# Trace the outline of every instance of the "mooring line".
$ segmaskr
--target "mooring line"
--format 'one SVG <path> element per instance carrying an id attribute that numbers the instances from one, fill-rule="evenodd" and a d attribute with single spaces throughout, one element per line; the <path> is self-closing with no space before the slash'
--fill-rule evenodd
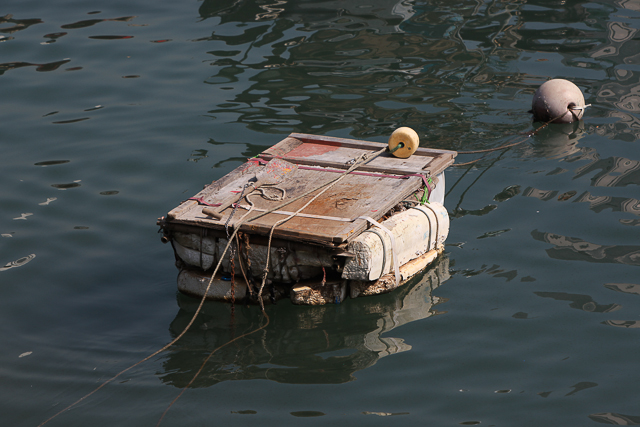
<path id="1" fill-rule="evenodd" d="M 59 415 L 70 409 L 89 397 L 109 383 L 113 381 L 131 369 L 145 362 L 168 349 L 181 339 L 194 323 L 196 318 L 199 314 L 203 306 L 212 283 L 214 277 L 222 263 L 222 261 L 239 229 L 239 227 L 234 227 L 234 230 L 224 250 L 216 267 L 215 268 L 208 285 L 200 301 L 200 303 L 190 321 L 180 334 L 170 342 L 158 350 L 134 364 L 116 374 L 116 375 L 105 381 L 92 391 L 52 416 L 37 426 L 38 427 L 43 426 Z M 242 222 L 246 216 L 250 214 L 252 210 L 250 210 L 239 220 Z"/>
<path id="2" fill-rule="evenodd" d="M 163 347 L 108 379 L 96 388 L 79 399 L 61 410 L 37 426 L 41 427 L 61 414 L 72 408 L 104 387 L 125 373 L 168 349 L 184 336 L 191 327 L 201 311 L 214 279 L 229 248 L 251 210 L 250 210 L 235 224 L 233 224 L 233 231 L 223 251 L 200 301 L 199 305 L 194 314 L 189 322 L 179 335 Z M 309 195 L 314 192 L 327 186 L 332 185 L 360 166 L 369 162 L 388 150 L 388 146 L 374 153 L 364 153 L 344 174 L 332 179 L 321 185 L 279 205 L 267 211 L 260 213 L 246 221 L 252 221 L 267 215 L 273 211 L 278 210 L 291 203 Z M 267 317 L 267 321 L 264 326 L 244 335 L 237 337 L 220 347 L 221 348 L 242 337 L 260 330 L 267 326 L 269 322 L 260 293 L 258 298 L 261 306 L 262 313 Z M 169 408 L 162 414 L 162 418 L 165 415 Z M 176 397 L 169 407 L 178 399 Z M 263 278 L 266 279 L 266 272 Z M 182 396 L 182 391 L 178 397 Z M 269 259 L 267 256 L 267 263 Z"/>
<path id="3" fill-rule="evenodd" d="M 267 279 L 270 256 L 270 250 L 274 231 L 277 226 L 291 219 L 307 207 L 321 195 L 347 176 L 353 171 L 359 167 L 373 160 L 386 151 L 390 151 L 392 153 L 398 149 L 402 144 L 400 144 L 391 150 L 386 147 L 370 155 L 367 153 L 362 154 L 353 164 L 353 165 L 337 177 L 329 181 L 306 193 L 306 194 L 310 194 L 318 190 L 323 189 L 313 197 L 304 205 L 295 212 L 291 213 L 288 217 L 274 223 L 270 230 L 267 251 L 267 257 L 261 285 L 258 294 L 258 300 L 264 312 L 264 304 L 262 298 L 262 292 Z"/>
<path id="4" fill-rule="evenodd" d="M 363 154 L 352 166 L 339 176 L 291 200 L 285 202 L 278 206 L 253 217 L 249 221 L 257 219 L 275 211 L 318 190 L 323 189 L 320 193 L 311 198 L 305 205 L 284 219 L 276 222 L 270 229 L 265 268 L 261 285 L 258 294 L 258 301 L 261 307 L 261 311 L 267 320 L 264 325 L 254 330 L 236 337 L 216 348 L 207 356 L 190 382 L 185 386 L 164 411 L 156 426 L 158 427 L 170 409 L 184 393 L 195 381 L 204 368 L 206 364 L 215 353 L 226 346 L 240 339 L 266 328 L 270 320 L 265 310 L 262 293 L 268 274 L 270 251 L 273 233 L 276 227 L 292 218 L 307 207 L 322 194 L 358 167 L 374 159 L 384 152 L 388 150 L 388 146 L 371 155 Z M 191 320 L 179 336 L 160 350 L 118 374 L 119 375 L 167 349 L 180 339 L 192 325 L 201 310 L 214 278 L 231 243 L 244 223 L 247 216 L 251 213 L 251 209 L 233 226 L 234 230 L 228 242 L 212 275 L 199 306 Z M 458 151 L 459 154 L 487 153 L 504 149 L 503 155 L 509 148 L 522 143 L 556 120 L 562 117 L 574 108 L 568 108 L 565 112 L 540 126 L 520 141 L 490 149 L 470 151 Z M 470 162 L 451 165 L 458 166 L 472 164 L 483 158 Z M 92 394 L 107 383 L 106 382 L 100 387 L 81 399 L 77 403 Z M 109 382 L 116 378 L 114 376 Z M 392 152 L 398 149 L 399 145 Z M 231 215 L 227 222 L 231 219 Z"/>
<path id="5" fill-rule="evenodd" d="M 269 318 L 265 311 L 264 302 L 262 298 L 262 293 L 268 273 L 273 232 L 277 226 L 287 221 L 304 209 L 326 191 L 358 167 L 374 159 L 387 150 L 387 146 L 369 156 L 365 153 L 348 169 L 344 173 L 337 177 L 306 192 L 302 195 L 295 198 L 250 219 L 250 221 L 280 209 L 290 203 L 314 192 L 322 189 L 322 191 L 313 197 L 302 207 L 283 220 L 278 221 L 271 227 L 267 249 L 267 255 L 262 282 L 257 297 L 263 315 L 267 318 L 267 322 L 262 327 L 235 338 L 215 349 L 208 355 L 197 372 L 187 386 L 184 387 L 178 395 L 169 405 L 161 417 L 156 427 L 158 427 L 166 414 L 173 405 L 191 385 L 199 375 L 212 355 L 220 349 L 229 344 L 243 337 L 247 336 L 265 328 L 269 323 Z M 239 230 L 241 225 L 245 222 L 245 218 L 251 211 L 250 209 L 238 222 L 238 224 L 233 224 L 234 231 L 229 240 L 229 243 L 235 237 Z M 204 294 L 205 298 L 209 290 L 216 272 L 222 261 L 227 251 L 229 244 L 227 246 L 220 257 L 220 260 L 210 280 Z M 188 327 L 190 327 L 198 313 L 204 301 L 204 296 L 198 309 Z"/>
<path id="6" fill-rule="evenodd" d="M 180 392 L 168 406 L 163 413 L 157 423 L 155 427 L 159 427 L 163 419 L 170 409 L 174 404 L 195 381 L 202 371 L 209 360 L 216 352 L 234 342 L 240 339 L 248 336 L 266 328 L 270 324 L 270 319 L 268 315 L 263 310 L 263 314 L 266 319 L 266 323 L 258 328 L 234 338 L 211 351 L 209 355 L 205 359 L 196 373 L 191 380 Z"/>
<path id="7" fill-rule="evenodd" d="M 483 170 L 469 186 L 464 190 L 460 196 L 460 200 L 455 209 L 454 212 L 457 211 L 462 203 L 463 199 L 466 194 L 475 183 L 477 183 L 480 178 L 490 169 L 494 166 L 507 151 L 507 149 L 505 149 L 487 168 Z"/>
<path id="8" fill-rule="evenodd" d="M 168 349 L 181 339 L 191 327 L 200 313 L 212 284 L 225 256 L 245 219 L 251 213 L 250 209 L 233 227 L 234 229 L 228 241 L 212 274 L 206 289 L 194 314 L 189 322 L 179 335 L 170 342 L 158 350 L 106 380 L 93 390 L 41 423 L 36 427 L 42 427 L 55 418 L 83 401 L 125 373 Z M 327 186 L 332 186 L 358 167 L 369 162 L 388 150 L 388 146 L 372 154 L 365 153 L 348 169 L 341 175 L 319 186 L 283 203 L 276 207 L 252 217 L 249 221 L 255 220 L 264 216 Z M 193 382 L 197 377 L 210 357 L 221 348 L 235 341 L 265 328 L 269 323 L 269 318 L 265 311 L 261 294 L 267 277 L 270 250 L 267 250 L 267 262 L 263 279 L 258 296 L 261 310 L 267 321 L 264 325 L 255 330 L 237 337 L 217 348 L 212 351 L 192 380 L 171 403 L 161 416 L 158 426 L 171 407 Z M 269 238 L 269 246 L 276 225 L 284 222 L 295 216 L 295 213 L 284 220 L 278 221 L 271 230 Z M 561 115 L 546 123 L 537 129 L 534 134 L 550 123 L 558 119 Z M 320 195 L 315 195 L 300 211 Z M 506 147 L 499 147 L 488 151 L 495 151 Z M 523 142 L 525 140 L 509 145 L 514 146 Z M 468 154 L 465 152 L 458 152 L 462 154 Z M 400 145 L 394 148 L 399 149 Z"/>
<path id="9" fill-rule="evenodd" d="M 537 134 L 544 128 L 555 121 L 566 115 L 567 111 L 572 113 L 573 110 L 583 110 L 586 106 L 584 107 L 573 107 L 569 108 L 564 112 L 556 117 L 544 123 L 540 126 L 534 130 L 528 133 L 526 137 L 519 141 L 513 143 L 509 143 L 498 147 L 486 149 L 479 150 L 465 151 L 457 151 L 458 154 L 472 154 L 487 153 L 510 148 L 519 145 L 526 141 L 531 137 Z M 478 159 L 463 163 L 457 163 L 450 165 L 457 167 L 466 166 L 478 162 L 484 158 L 484 156 Z M 590 106 L 591 104 L 587 105 Z"/>
<path id="10" fill-rule="evenodd" d="M 487 153 L 501 150 L 505 150 L 465 189 L 461 195 L 460 200 L 456 207 L 456 211 L 459 208 L 466 193 L 479 179 L 487 171 L 511 148 L 524 142 L 530 137 L 535 135 L 547 126 L 562 117 L 568 112 L 572 112 L 572 110 L 583 110 L 592 104 L 590 104 L 584 107 L 573 107 L 569 108 L 562 114 L 544 123 L 534 130 L 527 134 L 527 136 L 520 141 L 513 143 L 503 145 L 499 147 L 489 149 L 469 151 L 458 151 L 459 154 L 466 154 Z M 486 154 L 478 159 L 463 163 L 457 163 L 450 166 L 469 166 L 469 167 L 449 190 L 446 195 L 448 196 L 452 191 L 453 189 L 472 168 L 473 164 L 485 158 Z"/>

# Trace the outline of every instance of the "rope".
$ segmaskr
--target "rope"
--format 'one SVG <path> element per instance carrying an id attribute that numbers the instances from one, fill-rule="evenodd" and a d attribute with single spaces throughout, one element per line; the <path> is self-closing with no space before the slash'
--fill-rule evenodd
<path id="1" fill-rule="evenodd" d="M 279 195 L 272 195 L 270 196 L 265 193 L 265 188 L 263 187 L 258 187 L 256 190 L 260 192 L 262 197 L 267 200 L 274 201 L 281 201 L 285 199 L 286 197 L 286 190 L 282 188 L 275 186 L 265 187 L 267 188 L 271 188 L 277 190 L 278 190 L 282 193 L 278 196 Z"/>
<path id="2" fill-rule="evenodd" d="M 390 239 L 391 243 L 391 251 L 394 271 L 395 279 L 395 283 L 396 287 L 399 285 L 401 277 L 400 276 L 399 267 L 397 257 L 397 250 L 395 238 L 392 232 L 387 228 L 378 222 L 369 217 L 365 216 L 362 216 L 358 219 L 363 219 L 374 225 L 378 227 L 388 235 Z M 381 276 L 385 274 L 384 270 L 381 275 Z M 383 249 L 384 251 L 384 244 Z"/>
<path id="3" fill-rule="evenodd" d="M 271 244 L 274 231 L 277 226 L 291 219 L 307 207 L 321 195 L 345 177 L 351 172 L 360 166 L 367 163 L 380 155 L 389 148 L 386 147 L 370 155 L 364 154 L 357 160 L 345 171 L 340 175 L 319 186 L 318 187 L 306 192 L 281 206 L 273 209 L 251 219 L 252 220 L 265 215 L 273 211 L 278 210 L 283 206 L 308 195 L 320 189 L 323 189 L 298 210 L 287 217 L 274 223 L 270 231 L 267 250 L 267 257 L 262 282 L 258 294 L 258 300 L 261 306 L 261 308 L 264 312 L 264 304 L 261 296 L 267 277 L 269 271 L 270 253 Z"/>
<path id="4" fill-rule="evenodd" d="M 409 209 L 415 209 L 425 214 L 428 220 L 429 224 L 429 243 L 428 250 L 431 250 L 431 242 L 432 236 L 431 232 L 432 226 L 431 219 L 426 211 L 422 209 L 428 209 L 432 212 L 435 219 L 436 225 L 435 237 L 433 238 L 434 244 L 433 249 L 438 249 L 439 229 L 439 223 L 440 221 L 438 215 L 434 209 L 431 205 L 424 205 L 422 206 L 414 206 Z"/>
<path id="5" fill-rule="evenodd" d="M 246 284 L 248 290 L 250 295 L 253 295 L 253 292 L 251 284 L 248 279 L 243 264 L 243 259 L 242 250 L 238 236 L 236 234 L 236 244 L 238 248 L 238 251 L 239 257 L 238 257 L 240 269 Z"/>
<path id="6" fill-rule="evenodd" d="M 431 195 L 432 189 L 429 184 L 429 183 L 433 183 L 432 178 L 428 178 L 425 182 L 425 190 L 428 190 L 428 192 L 423 191 L 423 195 L 421 200 L 421 204 L 429 203 L 429 200 Z"/>
<path id="7" fill-rule="evenodd" d="M 170 342 L 158 350 L 118 373 L 73 403 L 64 408 L 37 426 L 42 427 L 50 421 L 83 401 L 125 373 L 168 349 L 181 339 L 191 327 L 201 311 L 214 278 L 218 271 L 226 254 L 234 240 L 242 224 L 265 216 L 318 190 L 327 187 L 321 192 L 315 196 L 299 210 L 283 220 L 279 221 L 272 227 L 269 238 L 269 248 L 267 252 L 267 262 L 265 268 L 265 272 L 258 297 L 261 307 L 262 312 L 268 320 L 264 326 L 244 335 L 237 337 L 216 349 L 211 354 L 223 347 L 245 336 L 263 329 L 268 324 L 269 320 L 264 309 L 264 304 L 261 297 L 262 292 L 268 271 L 270 249 L 273 232 L 276 226 L 288 220 L 305 208 L 318 197 L 353 170 L 377 157 L 387 150 L 387 147 L 375 152 L 361 155 L 359 159 L 354 162 L 352 166 L 341 175 L 269 210 L 259 214 L 247 220 L 244 219 L 253 211 L 251 209 L 233 225 L 234 229 L 223 251 L 219 256 L 219 260 L 213 272 L 197 308 L 194 314 L 189 322 L 179 335 Z M 184 393 L 184 389 L 177 398 L 173 401 L 169 407 Z M 168 407 L 162 416 L 163 418 L 169 408 Z"/>
<path id="8" fill-rule="evenodd" d="M 508 150 L 504 150 L 498 155 L 488 167 L 479 174 L 476 178 L 462 193 L 460 197 L 460 201 L 454 210 L 455 213 L 457 211 L 461 204 L 465 195 L 474 184 L 479 181 L 480 178 L 492 167 L 496 164 L 507 151 Z M 471 165 L 465 172 L 462 176 L 467 175 L 465 174 L 471 169 Z M 460 182 L 460 178 L 456 183 Z"/>
<path id="9" fill-rule="evenodd" d="M 573 112 L 576 111 L 576 110 L 581 111 L 584 113 L 584 111 L 586 108 L 591 106 L 591 104 L 589 104 L 582 107 L 578 107 L 574 105 L 571 105 L 568 109 L 571 113 L 575 120 L 579 120 L 581 118 L 576 114 Z"/>
<path id="10" fill-rule="evenodd" d="M 382 244 L 382 270 L 381 268 L 382 273 L 381 276 L 385 274 L 386 274 L 386 256 L 387 248 L 385 240 L 382 234 L 375 229 L 374 228 L 370 228 L 370 229 L 365 230 L 361 233 L 363 234 L 367 232 L 370 232 L 375 234 L 379 237 Z"/>
<path id="11" fill-rule="evenodd" d="M 253 204 L 251 209 L 234 225 L 232 235 L 228 236 L 228 223 L 237 209 L 237 202 L 232 213 L 225 224 L 227 231 L 228 241 L 213 272 L 194 315 L 179 335 L 163 347 L 130 366 L 122 370 L 112 377 L 106 380 L 93 390 L 41 423 L 36 427 L 42 427 L 50 421 L 83 401 L 125 373 L 168 349 L 181 339 L 191 327 L 200 313 L 215 277 L 229 248 L 232 244 L 242 224 L 261 218 L 320 189 L 325 188 L 297 211 L 293 213 L 288 217 L 275 223 L 270 231 L 265 272 L 258 296 L 262 312 L 267 320 L 264 325 L 252 331 L 239 336 L 213 350 L 205 360 L 199 370 L 190 382 L 171 403 L 159 419 L 158 426 L 171 407 L 198 376 L 211 356 L 222 348 L 240 339 L 265 328 L 269 323 L 269 318 L 265 311 L 261 295 L 267 276 L 273 232 L 277 226 L 289 220 L 311 204 L 318 197 L 358 167 L 369 162 L 389 149 L 386 147 L 369 155 L 364 154 L 348 169 L 339 176 L 280 205 L 257 215 L 248 220 L 244 219 L 252 212 Z M 495 151 L 521 144 L 524 140 L 519 142 L 491 149 L 466 152 L 459 151 L 458 154 L 472 154 L 476 152 L 484 152 Z M 538 132 L 549 124 L 563 116 L 566 112 L 544 124 L 534 131 L 529 137 Z M 210 204 L 199 198 L 189 198 L 202 204 L 214 206 L 217 204 Z M 401 143 L 389 152 L 393 153 L 404 145 Z M 238 199 L 241 200 L 246 186 Z M 584 109 L 588 106 L 573 109 Z M 463 164 L 455 164 L 451 166 L 457 166 Z"/>
<path id="12" fill-rule="evenodd" d="M 235 228 L 225 247 L 215 268 L 208 285 L 193 316 L 187 325 L 179 335 L 160 349 L 149 355 L 136 363 L 121 371 L 114 376 L 104 382 L 92 391 L 52 416 L 37 426 L 38 427 L 43 426 L 59 415 L 75 406 L 84 400 L 89 397 L 109 383 L 113 381 L 128 371 L 152 358 L 168 349 L 181 339 L 194 323 L 203 306 L 214 278 L 217 273 L 226 253 L 233 242 L 233 238 L 237 235 L 239 228 Z M 242 222 L 246 216 L 251 213 L 251 209 L 238 221 Z"/>
<path id="13" fill-rule="evenodd" d="M 310 214 L 300 213 L 296 213 L 299 217 L 319 219 L 323 219 L 332 221 L 345 222 L 352 222 L 355 220 L 351 218 L 341 217 L 336 217 L 321 215 Z M 288 215 L 292 213 L 291 211 L 273 211 L 270 213 L 275 214 L 284 215 Z M 266 209 L 254 208 L 255 211 L 260 211 L 265 213 Z M 248 207 L 243 205 L 239 205 L 239 208 L 245 209 L 249 209 Z"/>
<path id="14" fill-rule="evenodd" d="M 567 112 L 571 112 L 573 114 L 572 110 L 583 110 L 592 105 L 588 104 L 583 107 L 576 107 L 574 106 L 568 107 L 566 111 L 556 117 L 544 123 L 533 131 L 527 134 L 527 137 L 521 140 L 516 142 L 503 145 L 499 147 L 479 150 L 465 151 L 457 151 L 458 154 L 472 154 L 485 153 L 492 152 L 513 147 L 523 143 L 530 137 L 535 135 L 548 125 L 561 118 L 567 114 Z M 461 163 L 457 163 L 450 166 L 457 166 L 457 167 L 469 165 L 474 163 L 482 159 L 482 157 L 480 158 L 469 162 Z"/>
<path id="15" fill-rule="evenodd" d="M 195 381 L 202 371 L 204 367 L 209 360 L 216 352 L 240 339 L 255 333 L 266 328 L 270 322 L 269 316 L 264 311 L 263 314 L 265 316 L 266 320 L 265 324 L 256 329 L 236 337 L 214 349 L 205 359 L 196 373 L 191 380 L 180 392 L 168 406 L 163 413 L 157 423 L 156 427 L 160 426 L 163 419 L 170 409 L 174 404 Z"/>
<path id="16" fill-rule="evenodd" d="M 386 174 L 371 172 L 353 172 L 353 171 L 349 174 L 364 176 L 368 176 L 382 178 L 405 179 L 413 177 L 417 177 L 421 178 L 426 186 L 429 186 L 428 179 L 424 174 L 413 173 L 415 174 L 397 175 Z M 310 166 L 304 166 L 298 165 L 298 169 L 305 170 L 309 170 L 325 172 L 344 174 L 345 172 L 344 170 Z M 265 159 L 253 158 L 249 161 L 260 163 L 259 164 L 263 165 L 268 163 Z M 283 189 L 277 188 L 281 191 Z"/>
<path id="17" fill-rule="evenodd" d="M 445 198 L 449 195 L 458 184 L 465 176 L 471 169 L 471 167 L 469 167 L 458 179 L 454 184 L 455 185 L 451 186 L 445 195 Z M 471 164 L 476 162 L 480 160 L 481 159 L 477 159 L 477 160 L 471 162 L 467 162 L 467 164 Z"/>
<path id="18" fill-rule="evenodd" d="M 524 140 L 513 143 L 494 148 L 480 150 L 466 151 L 458 151 L 458 154 L 474 154 L 491 152 L 496 151 L 502 149 L 509 148 L 520 144 L 525 141 L 526 141 L 526 139 L 522 139 Z M 531 134 L 526 137 L 527 138 L 531 136 Z"/>
<path id="19" fill-rule="evenodd" d="M 423 213 L 426 217 L 428 221 L 429 225 L 429 234 L 428 247 L 427 251 L 431 249 L 432 230 L 432 226 L 431 219 L 426 211 L 422 210 L 424 209 L 420 209 L 422 206 L 414 206 L 408 209 L 414 209 L 419 211 Z M 437 216 L 434 210 L 430 207 L 429 208 L 434 214 L 434 215 L 436 222 L 436 243 L 434 244 L 434 248 L 437 247 L 437 241 L 439 229 L 439 221 Z M 424 206 L 427 207 L 425 204 Z"/>
<path id="20" fill-rule="evenodd" d="M 246 189 L 251 185 L 247 183 L 243 187 L 240 196 L 237 200 L 237 201 L 234 205 L 233 209 L 231 213 L 227 219 L 224 226 L 228 240 L 229 238 L 229 231 L 228 226 L 233 216 L 237 210 L 238 204 L 243 197 L 244 197 L 244 193 Z"/>
<path id="21" fill-rule="evenodd" d="M 483 157 L 470 161 L 462 163 L 457 163 L 450 165 L 453 167 L 459 167 L 471 165 L 483 159 L 484 157 L 483 155 Z"/>
<path id="22" fill-rule="evenodd" d="M 191 327 L 201 311 L 214 279 L 230 246 L 233 242 L 242 224 L 249 222 L 267 215 L 316 191 L 325 187 L 323 191 L 314 197 L 300 209 L 285 219 L 275 223 L 270 232 L 265 272 L 258 296 L 262 312 L 268 321 L 264 325 L 253 331 L 237 337 L 215 349 L 207 358 L 192 380 L 171 403 L 158 422 L 158 426 L 169 409 L 195 380 L 211 356 L 220 349 L 241 338 L 265 328 L 269 323 L 269 318 L 265 311 L 261 295 L 265 283 L 268 270 L 271 243 L 273 232 L 276 226 L 287 221 L 305 208 L 318 197 L 351 172 L 360 166 L 369 162 L 388 150 L 387 146 L 380 150 L 369 154 L 365 153 L 355 160 L 352 166 L 339 176 L 273 208 L 257 215 L 245 221 L 246 217 L 252 212 L 253 205 L 246 196 L 252 208 L 233 225 L 234 229 L 222 253 L 205 290 L 196 311 L 189 322 L 179 335 L 170 342 L 158 350 L 118 373 L 73 403 L 64 408 L 37 426 L 42 427 L 50 421 L 83 401 L 125 373 L 168 349 L 181 339 Z M 226 223 L 225 228 L 237 208 L 237 205 Z M 193 199 L 200 203 L 208 204 L 201 199 Z M 391 152 L 396 151 L 403 144 L 399 144 L 394 150 L 389 150 Z M 244 187 L 240 198 L 241 199 L 244 192 Z"/>

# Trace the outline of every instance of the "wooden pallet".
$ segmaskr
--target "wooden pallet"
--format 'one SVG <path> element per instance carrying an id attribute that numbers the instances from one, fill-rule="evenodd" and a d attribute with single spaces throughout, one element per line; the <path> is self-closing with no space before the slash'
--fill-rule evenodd
<path id="1" fill-rule="evenodd" d="M 397 158 L 388 153 L 383 154 L 349 174 L 308 206 L 302 213 L 277 227 L 273 237 L 289 240 L 302 240 L 331 246 L 339 245 L 360 234 L 366 227 L 366 221 L 358 218 L 364 216 L 379 219 L 398 203 L 423 186 L 423 177 L 436 176 L 452 164 L 457 153 L 453 151 L 420 148 L 408 159 Z M 294 133 L 207 187 L 194 197 L 201 201 L 188 200 L 168 213 L 164 226 L 168 228 L 175 226 L 186 226 L 217 230 L 222 230 L 233 209 L 229 207 L 222 211 L 222 219 L 217 220 L 202 213 L 203 203 L 214 204 L 227 200 L 234 194 L 240 196 L 243 186 L 253 178 L 270 159 L 281 158 L 297 165 L 298 169 L 288 175 L 276 186 L 286 191 L 286 199 L 292 199 L 321 184 L 329 181 L 349 168 L 351 160 L 359 158 L 363 153 L 372 153 L 384 148 L 386 144 L 331 137 Z M 282 203 L 265 199 L 256 192 L 250 198 L 255 207 L 245 224 L 241 228 L 250 234 L 267 235 L 273 224 L 305 205 L 319 190 L 286 206 L 279 211 L 251 220 L 255 216 Z M 243 199 L 231 220 L 231 224 L 246 214 L 247 201 Z M 263 187 L 270 194 L 280 194 L 278 190 Z"/>

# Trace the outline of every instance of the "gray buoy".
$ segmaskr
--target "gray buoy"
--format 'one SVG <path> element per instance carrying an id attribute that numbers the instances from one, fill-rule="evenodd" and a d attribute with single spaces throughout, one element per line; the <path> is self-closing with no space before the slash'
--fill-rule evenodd
<path id="1" fill-rule="evenodd" d="M 571 123 L 581 120 L 584 112 L 585 104 L 584 96 L 579 88 L 573 83 L 567 80 L 561 79 L 552 79 L 541 85 L 536 91 L 533 98 L 531 112 L 534 114 L 534 121 L 547 122 L 556 118 L 553 123 Z"/>

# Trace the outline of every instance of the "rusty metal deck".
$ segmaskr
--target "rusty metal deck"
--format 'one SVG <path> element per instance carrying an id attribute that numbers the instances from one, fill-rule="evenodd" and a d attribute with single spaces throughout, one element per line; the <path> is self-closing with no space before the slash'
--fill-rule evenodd
<path id="1" fill-rule="evenodd" d="M 345 177 L 314 201 L 297 216 L 278 226 L 274 233 L 275 238 L 294 240 L 303 240 L 328 245 L 339 245 L 362 232 L 366 226 L 366 221 L 357 218 L 367 216 L 377 220 L 397 204 L 422 186 L 423 177 L 435 176 L 452 164 L 457 153 L 453 151 L 419 148 L 416 153 L 407 159 L 401 159 L 385 153 Z M 243 186 L 258 173 L 269 159 L 281 158 L 299 166 L 276 186 L 286 192 L 285 202 L 333 179 L 349 167 L 349 161 L 367 152 L 376 152 L 387 145 L 379 143 L 302 134 L 291 135 L 205 188 L 193 198 L 201 200 L 187 200 L 167 214 L 166 226 L 183 225 L 222 231 L 233 209 L 229 207 L 222 211 L 222 217 L 219 221 L 201 212 L 209 204 L 217 204 L 235 194 L 239 197 Z M 265 199 L 255 190 L 249 198 L 254 204 L 254 208 L 241 228 L 249 233 L 263 235 L 268 234 L 273 224 L 304 206 L 320 189 L 274 212 L 254 220 L 250 219 L 283 203 Z M 243 198 L 230 223 L 234 223 L 247 213 L 248 202 Z M 263 186 L 264 191 L 271 195 L 280 195 L 281 191 Z"/>

